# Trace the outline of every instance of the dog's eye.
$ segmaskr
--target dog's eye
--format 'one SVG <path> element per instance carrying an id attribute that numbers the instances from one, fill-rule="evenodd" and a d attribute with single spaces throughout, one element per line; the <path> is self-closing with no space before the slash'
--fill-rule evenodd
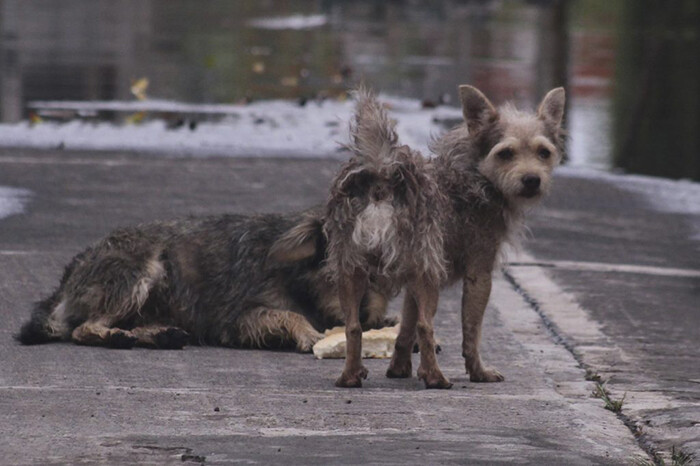
<path id="1" fill-rule="evenodd" d="M 497 157 L 500 159 L 505 161 L 510 160 L 514 157 L 514 153 L 512 149 L 503 149 L 498 152 L 497 153 Z"/>
<path id="2" fill-rule="evenodd" d="M 543 147 L 538 150 L 538 155 L 543 159 L 548 159 L 551 155 L 551 151 L 546 148 Z"/>

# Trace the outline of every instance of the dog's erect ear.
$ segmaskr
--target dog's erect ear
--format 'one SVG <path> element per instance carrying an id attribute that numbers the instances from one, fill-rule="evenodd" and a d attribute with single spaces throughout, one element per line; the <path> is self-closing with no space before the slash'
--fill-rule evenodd
<path id="1" fill-rule="evenodd" d="M 473 86 L 467 85 L 459 85 L 459 93 L 464 117 L 470 134 L 472 134 L 482 127 L 486 123 L 497 113 L 495 108 L 483 93 Z"/>
<path id="2" fill-rule="evenodd" d="M 565 91 L 563 87 L 559 87 L 549 91 L 540 104 L 538 111 L 538 117 L 544 120 L 550 121 L 554 123 L 558 126 L 561 124 L 563 118 L 565 106 Z"/>
<path id="3" fill-rule="evenodd" d="M 314 257 L 317 253 L 317 246 L 322 235 L 322 225 L 320 219 L 312 215 L 308 215 L 299 223 L 283 234 L 272 246 L 268 254 L 268 261 L 275 262 L 280 264 L 296 262 Z"/>

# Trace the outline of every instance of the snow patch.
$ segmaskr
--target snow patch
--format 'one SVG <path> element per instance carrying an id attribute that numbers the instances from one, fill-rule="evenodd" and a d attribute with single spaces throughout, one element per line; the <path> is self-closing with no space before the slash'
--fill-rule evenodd
<path id="1" fill-rule="evenodd" d="M 259 18 L 248 21 L 249 26 L 261 29 L 278 30 L 290 29 L 293 30 L 299 30 L 310 29 L 324 26 L 328 21 L 326 15 L 306 15 L 296 14 L 291 16 L 281 17 L 267 17 Z"/>
<path id="2" fill-rule="evenodd" d="M 0 186 L 0 219 L 23 212 L 29 197 L 30 192 L 27 190 Z"/>
<path id="3" fill-rule="evenodd" d="M 580 167 L 561 167 L 558 172 L 569 177 L 601 180 L 613 184 L 618 188 L 641 196 L 652 210 L 663 213 L 680 214 L 690 216 L 689 222 L 693 230 L 692 239 L 700 241 L 700 183 L 687 180 L 674 180 L 649 176 L 625 174 L 621 175 Z"/>
<path id="4" fill-rule="evenodd" d="M 168 112 L 189 115 L 220 116 L 222 121 L 199 123 L 195 130 L 190 130 L 186 125 L 176 129 L 169 128 L 163 120 L 154 120 L 141 124 L 120 126 L 105 122 L 88 122 L 77 120 L 66 123 L 45 122 L 33 125 L 27 122 L 0 125 L 0 147 L 60 148 L 90 150 L 130 150 L 174 155 L 213 156 L 327 157 L 345 158 L 347 154 L 340 152 L 340 144 L 347 142 L 349 121 L 354 107 L 354 101 L 337 101 L 309 102 L 303 107 L 291 101 L 273 100 L 257 102 L 249 105 L 192 105 L 167 101 L 84 103 L 84 108 L 94 111 L 107 109 L 125 112 L 143 111 L 155 113 Z M 401 142 L 411 146 L 427 155 L 430 137 L 445 130 L 437 120 L 462 118 L 458 108 L 441 107 L 424 110 L 418 100 L 381 96 L 380 100 L 387 105 L 391 117 L 397 120 L 397 129 Z M 56 103 L 57 108 L 77 110 L 78 103 Z"/>

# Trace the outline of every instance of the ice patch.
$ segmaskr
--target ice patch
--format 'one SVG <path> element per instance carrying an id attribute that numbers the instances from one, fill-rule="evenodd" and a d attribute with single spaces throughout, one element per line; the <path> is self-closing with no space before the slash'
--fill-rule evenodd
<path id="1" fill-rule="evenodd" d="M 23 212 L 29 197 L 30 192 L 27 190 L 0 186 L 0 219 Z"/>
<path id="2" fill-rule="evenodd" d="M 321 102 L 311 101 L 303 107 L 291 101 L 272 100 L 258 102 L 248 105 L 192 105 L 168 101 L 117 102 L 55 102 L 53 107 L 43 103 L 45 108 L 93 111 L 106 110 L 129 112 L 173 113 L 186 115 L 217 116 L 221 121 L 199 123 L 194 131 L 184 126 L 177 129 L 168 128 L 163 120 L 154 120 L 141 124 L 120 126 L 105 122 L 94 123 L 77 120 L 66 123 L 45 122 L 33 125 L 27 122 L 0 125 L 0 147 L 57 148 L 91 150 L 122 150 L 161 153 L 173 155 L 221 156 L 316 157 L 332 157 L 345 158 L 347 154 L 339 152 L 340 144 L 347 142 L 349 122 L 355 102 L 328 100 Z M 443 106 L 435 109 L 423 109 L 417 100 L 381 96 L 380 100 L 388 106 L 391 117 L 397 120 L 397 129 L 401 142 L 428 154 L 427 146 L 431 136 L 445 130 L 436 120 L 461 118 L 461 110 Z"/>
<path id="3" fill-rule="evenodd" d="M 311 29 L 323 26 L 328 22 L 326 15 L 306 15 L 296 14 L 291 16 L 281 17 L 271 17 L 259 18 L 248 21 L 248 25 L 259 29 L 280 30 L 288 29 L 297 30 Z"/>

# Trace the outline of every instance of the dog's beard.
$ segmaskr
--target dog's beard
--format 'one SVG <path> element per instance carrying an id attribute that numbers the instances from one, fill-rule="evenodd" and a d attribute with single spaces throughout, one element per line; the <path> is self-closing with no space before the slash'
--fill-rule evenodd
<path id="1" fill-rule="evenodd" d="M 373 203 L 372 202 L 357 216 L 352 236 L 353 242 L 368 252 L 377 252 L 381 249 L 393 244 L 395 233 L 395 228 L 393 219 L 394 209 L 390 203 L 386 202 Z"/>

